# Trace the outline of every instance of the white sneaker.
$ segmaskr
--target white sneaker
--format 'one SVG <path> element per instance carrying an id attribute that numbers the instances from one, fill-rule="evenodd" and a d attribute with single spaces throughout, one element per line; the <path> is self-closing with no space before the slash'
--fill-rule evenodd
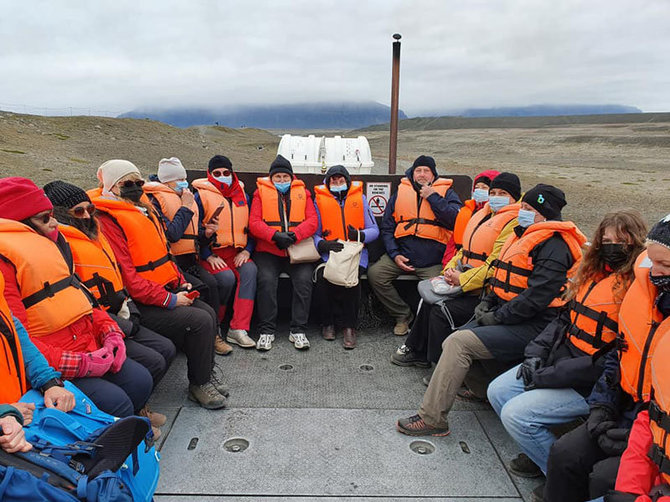
<path id="1" fill-rule="evenodd" d="M 256 344 L 257 350 L 262 351 L 269 351 L 272 347 L 272 343 L 275 339 L 275 335 L 271 334 L 261 334 Z"/>
<path id="2" fill-rule="evenodd" d="M 310 343 L 305 334 L 303 333 L 293 333 L 291 332 L 289 336 L 289 341 L 294 343 L 295 348 L 301 350 L 310 348 Z"/>
<path id="3" fill-rule="evenodd" d="M 240 347 L 247 348 L 254 347 L 255 343 L 248 335 L 247 331 L 242 329 L 229 329 L 227 335 L 226 340 L 227 342 L 239 345 Z"/>

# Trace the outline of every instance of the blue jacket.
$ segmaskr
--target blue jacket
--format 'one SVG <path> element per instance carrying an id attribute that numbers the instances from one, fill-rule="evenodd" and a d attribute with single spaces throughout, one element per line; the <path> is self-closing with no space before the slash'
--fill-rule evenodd
<path id="1" fill-rule="evenodd" d="M 28 334 L 25 328 L 17 318 L 13 317 L 14 324 L 17 332 L 22 353 L 26 372 L 26 377 L 32 388 L 37 389 L 41 388 L 46 382 L 54 378 L 60 378 L 61 373 L 50 367 L 47 361 L 30 339 Z"/>

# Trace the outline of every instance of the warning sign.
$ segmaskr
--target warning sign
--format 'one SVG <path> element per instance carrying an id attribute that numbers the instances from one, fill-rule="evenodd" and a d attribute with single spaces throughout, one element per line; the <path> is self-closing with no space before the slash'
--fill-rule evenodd
<path id="1" fill-rule="evenodd" d="M 382 216 L 386 209 L 391 192 L 391 182 L 368 182 L 366 185 L 366 194 L 370 208 L 374 216 Z"/>

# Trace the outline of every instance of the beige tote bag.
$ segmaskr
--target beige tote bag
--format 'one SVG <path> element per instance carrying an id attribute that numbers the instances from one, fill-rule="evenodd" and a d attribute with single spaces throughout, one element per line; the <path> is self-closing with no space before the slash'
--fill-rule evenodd
<path id="1" fill-rule="evenodd" d="M 313 237 L 309 237 L 289 246 L 287 250 L 291 264 L 310 263 L 318 261 L 321 257 L 314 243 Z"/>
<path id="2" fill-rule="evenodd" d="M 364 245 L 361 241 L 346 241 L 338 240 L 345 246 L 340 252 L 330 252 L 328 260 L 325 265 L 323 277 L 334 285 L 343 286 L 347 288 L 355 287 L 359 283 L 358 273 L 361 255 Z"/>

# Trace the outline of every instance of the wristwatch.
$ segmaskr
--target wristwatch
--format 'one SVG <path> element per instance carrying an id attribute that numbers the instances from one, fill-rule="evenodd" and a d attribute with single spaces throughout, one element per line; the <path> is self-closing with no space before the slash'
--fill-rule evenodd
<path id="1" fill-rule="evenodd" d="M 50 388 L 55 386 L 64 387 L 64 384 L 61 378 L 53 378 L 49 380 L 44 384 L 44 385 L 40 387 L 39 391 L 43 394 Z"/>

